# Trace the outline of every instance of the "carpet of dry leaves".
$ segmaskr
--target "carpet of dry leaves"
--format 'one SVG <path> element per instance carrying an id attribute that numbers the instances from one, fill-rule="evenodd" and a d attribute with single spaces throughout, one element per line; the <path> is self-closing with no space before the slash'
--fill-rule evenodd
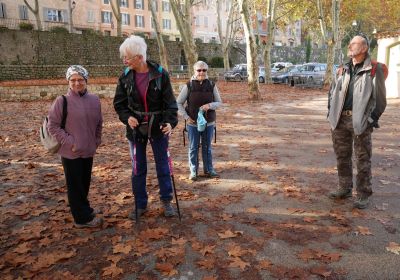
<path id="1" fill-rule="evenodd" d="M 134 205 L 130 183 L 131 167 L 124 130 L 112 108 L 112 100 L 102 99 L 104 122 L 103 142 L 95 158 L 90 199 L 92 206 L 104 210 L 105 223 L 102 229 L 75 229 L 69 211 L 63 174 L 59 159 L 45 153 L 39 142 L 37 130 L 50 105 L 50 101 L 20 102 L 0 102 L 0 134 L 0 271 L 1 279 L 304 279 L 399 279 L 400 248 L 399 225 L 399 115 L 400 101 L 392 100 L 383 118 L 381 131 L 374 133 L 374 197 L 369 208 L 364 211 L 352 210 L 351 201 L 333 202 L 326 198 L 326 193 L 335 187 L 337 182 L 334 157 L 331 146 L 329 127 L 326 121 L 326 90 L 290 88 L 283 85 L 261 85 L 262 102 L 249 102 L 246 95 L 246 84 L 218 82 L 225 106 L 218 111 L 217 142 L 214 146 L 215 167 L 222 177 L 218 179 L 202 178 L 193 184 L 188 180 L 187 147 L 183 147 L 182 123 L 176 128 L 171 140 L 171 152 L 174 162 L 174 170 L 182 217 L 182 223 L 177 218 L 165 219 L 162 214 L 153 160 L 149 161 L 148 181 L 149 209 L 139 225 L 127 218 Z"/>

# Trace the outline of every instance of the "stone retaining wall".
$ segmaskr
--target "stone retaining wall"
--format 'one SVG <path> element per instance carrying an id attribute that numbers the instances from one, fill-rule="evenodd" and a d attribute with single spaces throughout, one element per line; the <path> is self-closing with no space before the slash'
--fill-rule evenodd
<path id="1" fill-rule="evenodd" d="M 29 101 L 42 99 L 45 100 L 49 100 L 54 99 L 58 96 L 67 93 L 67 85 L 41 85 L 39 86 L 0 86 L 0 101 Z M 88 90 L 93 93 L 97 95 L 101 98 L 113 98 L 115 93 L 116 83 L 110 84 L 88 84 Z M 172 83 L 176 96 L 180 91 L 180 87 L 187 81 L 183 80 Z"/>

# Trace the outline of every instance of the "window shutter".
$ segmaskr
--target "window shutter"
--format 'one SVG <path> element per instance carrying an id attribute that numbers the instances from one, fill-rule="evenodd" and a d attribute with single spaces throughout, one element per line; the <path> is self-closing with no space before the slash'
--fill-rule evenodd
<path id="1" fill-rule="evenodd" d="M 5 3 L 0 3 L 0 18 L 6 18 L 6 7 Z"/>
<path id="2" fill-rule="evenodd" d="M 49 21 L 48 14 L 48 9 L 44 7 L 43 10 L 43 18 L 45 21 Z"/>
<path id="3" fill-rule="evenodd" d="M 61 18 L 62 16 L 61 22 L 69 22 L 69 12 L 68 14 L 66 10 L 61 10 Z"/>
<path id="4" fill-rule="evenodd" d="M 21 5 L 18 6 L 19 10 L 19 17 L 20 19 L 24 19 L 24 17 L 23 6 Z"/>

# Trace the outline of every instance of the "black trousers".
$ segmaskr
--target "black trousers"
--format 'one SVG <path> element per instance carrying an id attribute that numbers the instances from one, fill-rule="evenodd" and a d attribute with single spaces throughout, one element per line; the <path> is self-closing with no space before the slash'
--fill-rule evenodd
<path id="1" fill-rule="evenodd" d="M 93 157 L 89 158 L 85 158 L 69 159 L 62 157 L 62 163 L 66 180 L 68 197 L 68 200 L 72 215 L 74 219 L 75 223 L 82 224 L 89 222 L 93 219 L 93 214 L 92 216 L 93 209 L 91 208 L 88 200 L 88 196 L 91 179 L 92 168 L 93 162 Z"/>

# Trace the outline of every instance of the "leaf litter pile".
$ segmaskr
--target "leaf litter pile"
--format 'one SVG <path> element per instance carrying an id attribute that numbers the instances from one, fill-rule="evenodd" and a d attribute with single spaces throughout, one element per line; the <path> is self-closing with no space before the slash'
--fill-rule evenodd
<path id="1" fill-rule="evenodd" d="M 368 254 L 371 244 L 376 244 L 383 263 L 400 262 L 399 216 L 394 213 L 388 200 L 393 197 L 398 199 L 399 166 L 391 150 L 400 148 L 397 141 L 374 143 L 379 163 L 373 165 L 378 184 L 375 202 L 365 211 L 352 210 L 351 201 L 333 202 L 326 198 L 326 193 L 337 185 L 335 160 L 331 146 L 329 126 L 326 120 L 326 90 L 290 88 L 282 85 L 261 85 L 262 102 L 250 102 L 246 95 L 246 84 L 218 82 L 224 105 L 217 113 L 217 142 L 214 146 L 214 164 L 221 177 L 217 179 L 202 177 L 193 183 L 188 180 L 187 145 L 183 146 L 181 119 L 170 140 L 177 189 L 182 216 L 182 222 L 177 218 L 164 218 L 158 196 L 158 185 L 151 148 L 149 154 L 147 185 L 149 196 L 149 210 L 138 224 L 127 217 L 133 209 L 133 198 L 130 185 L 131 167 L 124 126 L 120 123 L 112 107 L 112 100 L 102 98 L 102 108 L 104 119 L 103 142 L 96 155 L 89 198 L 92 207 L 103 209 L 104 224 L 101 229 L 75 229 L 69 210 L 62 168 L 58 157 L 46 154 L 39 143 L 38 128 L 51 103 L 50 101 L 15 102 L 1 102 L 0 169 L 1 186 L 0 191 L 0 273 L 3 279 L 176 279 L 183 277 L 187 279 L 343 279 L 366 276 L 371 272 L 354 270 L 352 264 L 358 253 Z M 385 119 L 385 137 L 394 139 L 398 129 L 399 117 L 394 114 Z"/>

